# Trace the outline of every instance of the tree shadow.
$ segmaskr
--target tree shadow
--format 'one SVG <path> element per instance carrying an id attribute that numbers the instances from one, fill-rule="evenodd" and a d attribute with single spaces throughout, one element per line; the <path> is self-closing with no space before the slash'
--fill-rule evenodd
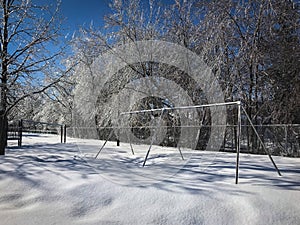
<path id="1" fill-rule="evenodd" d="M 105 152 L 111 153 L 110 157 L 100 155 L 100 159 L 87 158 L 87 162 L 93 166 L 103 176 L 105 176 L 113 182 L 128 186 L 136 186 L 144 188 L 148 186 L 154 186 L 163 190 L 174 191 L 174 186 L 176 186 L 175 190 L 196 194 L 200 191 L 214 190 L 215 191 L 233 191 L 235 194 L 244 185 L 264 186 L 272 188 L 278 188 L 284 190 L 300 190 L 300 169 L 297 163 L 292 164 L 284 163 L 285 158 L 278 158 L 280 162 L 278 166 L 283 176 L 278 176 L 267 156 L 247 157 L 247 154 L 242 154 L 239 169 L 239 184 L 235 186 L 236 158 L 236 154 L 230 153 L 207 153 L 199 152 L 199 154 L 195 153 L 188 159 L 184 163 L 180 162 L 178 164 L 170 163 L 167 161 L 178 156 L 177 152 L 157 155 L 153 155 L 148 158 L 147 164 L 146 168 L 141 166 L 144 159 L 143 157 L 132 156 L 126 151 L 119 152 L 114 148 L 106 148 Z M 157 158 L 161 158 L 160 162 L 147 165 L 152 160 Z M 214 159 L 213 154 L 218 154 Z M 212 160 L 209 163 L 204 160 Z M 203 155 L 208 154 L 203 159 Z M 167 187 L 172 184 L 171 188 Z"/>
<path id="2" fill-rule="evenodd" d="M 12 176 L 18 179 L 32 183 L 36 182 L 34 178 L 36 174 L 42 175 L 47 172 L 48 173 L 52 173 L 64 179 L 68 179 L 67 175 L 69 171 L 77 172 L 84 177 L 87 175 L 95 174 L 94 169 L 82 159 L 76 156 L 78 155 L 78 150 L 75 144 L 35 144 L 18 147 L 8 147 L 6 155 L 0 159 L 0 163 L 3 167 L 0 167 L 0 174 L 4 175 Z M 5 168 L 14 168 L 9 171 L 5 171 Z"/>
<path id="3" fill-rule="evenodd" d="M 233 196 L 248 196 L 257 194 L 243 187 L 250 185 L 268 187 L 283 190 L 299 190 L 300 169 L 295 160 L 291 162 L 285 162 L 286 158 L 277 158 L 283 177 L 278 177 L 267 158 L 257 157 L 251 157 L 241 154 L 240 175 L 240 183 L 235 186 L 235 154 L 215 152 L 183 152 L 185 159 L 183 161 L 176 149 L 160 150 L 151 152 L 145 167 L 142 166 L 147 148 L 142 147 L 132 155 L 129 147 L 125 145 L 118 147 L 106 146 L 96 160 L 95 156 L 101 145 L 93 143 L 44 144 L 40 143 L 20 147 L 8 147 L 6 156 L 0 157 L 0 187 L 3 191 L 0 195 L 0 209 L 19 209 L 43 203 L 48 204 L 63 200 L 74 202 L 69 211 L 71 217 L 85 216 L 112 203 L 114 196 L 110 194 L 99 197 L 95 197 L 89 193 L 90 188 L 98 186 L 104 182 L 109 182 L 117 185 L 144 190 L 146 194 L 149 189 L 154 189 L 170 193 L 196 195 L 204 195 L 208 198 L 217 199 L 220 193 Z M 69 189 L 61 189 L 55 185 L 68 185 L 70 182 L 73 186 Z M 72 193 L 78 193 L 79 190 L 85 194 L 75 197 Z M 84 204 L 87 199 L 94 204 Z"/>
<path id="4" fill-rule="evenodd" d="M 9 147 L 5 157 L 0 158 L 0 176 L 7 176 L 27 183 L 34 188 L 45 188 L 45 176 L 53 175 L 59 179 L 70 180 L 70 174 L 75 174 L 83 180 L 96 176 L 100 176 L 106 180 L 119 185 L 144 189 L 153 187 L 163 191 L 194 194 L 208 194 L 212 192 L 225 192 L 234 195 L 251 194 L 243 189 L 244 185 L 262 186 L 287 190 L 299 190 L 300 184 L 300 167 L 295 163 L 285 163 L 285 158 L 280 158 L 279 168 L 282 168 L 282 177 L 277 176 L 275 171 L 267 157 L 251 157 L 241 154 L 239 184 L 235 186 L 235 165 L 236 155 L 231 153 L 209 152 L 194 152 L 189 155 L 189 152 L 184 152 L 185 160 L 182 161 L 177 151 L 152 153 L 148 159 L 146 166 L 142 167 L 145 151 L 139 154 L 132 155 L 127 147 L 106 147 L 96 160 L 94 157 L 101 145 L 89 144 L 90 145 L 69 143 L 70 144 L 39 144 L 27 145 L 20 148 L 14 147 Z"/>
<path id="5" fill-rule="evenodd" d="M 1 189 L 0 200 L 0 207 L 6 209 L 18 209 L 32 206 L 35 204 L 43 202 L 46 204 L 61 199 L 60 193 L 56 191 L 55 184 L 60 182 L 67 185 L 73 178 L 74 173 L 79 180 L 86 180 L 87 182 L 90 177 L 98 173 L 83 159 L 78 157 L 78 150 L 75 144 L 34 144 L 21 147 L 8 147 L 5 156 L 0 156 L 0 185 Z"/>

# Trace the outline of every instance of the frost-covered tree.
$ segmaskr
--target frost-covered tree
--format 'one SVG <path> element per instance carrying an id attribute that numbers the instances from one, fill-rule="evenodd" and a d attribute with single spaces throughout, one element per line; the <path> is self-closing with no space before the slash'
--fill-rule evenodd
<path id="1" fill-rule="evenodd" d="M 5 148 L 7 137 L 6 131 L 8 114 L 22 101 L 26 98 L 35 94 L 41 93 L 58 82 L 64 75 L 60 66 L 60 57 L 62 53 L 57 41 L 59 36 L 60 23 L 61 19 L 59 15 L 59 2 L 49 5 L 41 5 L 39 1 L 23 0 L 2 0 L 0 4 L 0 46 L 1 50 L 0 57 L 0 67 L 1 71 L 0 78 L 1 97 L 0 104 L 0 155 L 5 154 Z"/>
<path id="2" fill-rule="evenodd" d="M 291 123 L 300 124 L 300 45 L 300 3 L 297 4 L 292 1 L 276 1 L 272 6 L 273 12 L 270 16 L 271 22 L 269 32 L 269 36 L 264 39 L 264 43 L 261 48 L 265 53 L 264 62 L 266 66 L 266 73 L 272 85 L 272 95 L 270 96 L 273 122 L 278 123 L 284 123 L 288 124 Z"/>
<path id="3" fill-rule="evenodd" d="M 100 92 L 95 91 L 99 86 L 95 76 L 105 76 L 105 74 L 93 74 L 92 66 L 95 59 L 110 50 L 117 46 L 125 44 L 148 40 L 165 40 L 171 42 L 176 43 L 189 49 L 195 52 L 195 46 L 199 46 L 199 25 L 193 23 L 197 17 L 197 10 L 194 10 L 194 2 L 177 1 L 170 5 L 156 4 L 160 1 L 150 1 L 146 3 L 143 1 L 135 0 L 131 1 L 113 1 L 111 5 L 112 13 L 106 16 L 106 29 L 103 33 L 101 29 L 89 28 L 84 30 L 81 37 L 77 37 L 78 41 L 75 40 L 75 47 L 77 51 L 77 56 L 81 64 L 76 71 L 78 75 L 78 84 L 75 90 L 75 106 L 74 115 L 78 118 L 88 118 L 89 122 L 96 123 L 100 127 L 111 125 L 109 120 L 113 111 L 117 110 L 122 107 L 124 103 L 115 98 L 129 82 L 138 84 L 139 79 L 155 77 L 163 77 L 174 82 L 188 93 L 193 100 L 195 104 L 202 104 L 204 99 L 200 89 L 193 79 L 188 76 L 188 74 L 173 66 L 153 61 L 143 61 L 133 64 L 128 64 L 109 79 Z M 169 99 L 155 98 L 148 96 L 134 105 L 135 109 L 161 108 L 163 106 L 173 106 Z M 87 112 L 91 107 L 81 107 L 81 105 L 96 104 L 94 112 Z M 178 93 L 172 93 L 174 98 L 181 99 Z M 79 122 L 75 119 L 73 125 L 80 126 Z M 131 91 L 132 95 L 139 90 L 133 88 Z M 93 126 L 88 122 L 84 122 L 85 126 Z M 177 106 L 186 104 L 187 103 L 178 104 Z M 113 64 L 115 62 L 105 62 Z M 174 54 L 172 57 L 178 57 Z M 126 58 L 124 60 L 126 64 Z"/>
<path id="4" fill-rule="evenodd" d="M 203 49 L 207 54 L 207 58 L 214 64 L 219 73 L 219 80 L 222 85 L 227 100 L 241 100 L 249 115 L 255 124 L 266 124 L 271 122 L 281 123 L 288 122 L 282 118 L 293 118 L 287 111 L 291 109 L 294 116 L 299 105 L 296 100 L 298 94 L 287 94 L 296 92 L 298 86 L 296 81 L 299 73 L 296 72 L 299 59 L 299 10 L 295 1 L 237 1 L 219 1 L 198 1 L 197 6 L 203 10 L 203 19 L 200 25 L 202 28 L 202 35 L 206 39 Z M 247 133 L 248 147 L 256 151 L 258 150 L 256 138 L 252 130 L 248 128 Z"/>
<path id="5" fill-rule="evenodd" d="M 299 71 L 298 65 L 299 57 L 299 8 L 295 1 L 285 1 L 281 2 L 274 0 L 233 1 L 221 0 L 206 1 L 194 0 L 190 1 L 176 0 L 164 5 L 164 1 L 114 0 L 111 4 L 111 12 L 105 17 L 106 21 L 105 29 L 93 27 L 83 29 L 82 35 L 76 38 L 74 44 L 76 51 L 75 57 L 80 64 L 76 70 L 76 80 L 77 86 L 74 93 L 76 97 L 75 106 L 77 114 L 81 117 L 88 114 L 98 126 L 104 126 L 103 121 L 110 117 L 113 110 L 118 108 L 123 103 L 112 97 L 120 92 L 129 83 L 142 78 L 158 75 L 173 81 L 188 92 L 195 104 L 206 103 L 205 95 L 189 75 L 174 67 L 155 62 L 144 62 L 128 65 L 109 78 L 100 93 L 93 95 L 98 87 L 92 69 L 94 60 L 99 56 L 104 55 L 115 47 L 144 40 L 162 40 L 178 44 L 202 56 L 207 64 L 212 68 L 223 90 L 225 97 L 225 101 L 241 100 L 254 124 L 267 124 L 271 122 L 293 122 L 298 121 L 299 97 L 298 79 Z M 144 99 L 135 105 L 136 109 L 161 107 L 163 102 L 170 103 L 164 99 L 148 98 L 148 101 Z M 247 133 L 248 148 L 256 151 L 259 147 L 253 131 L 249 129 Z M 93 113 L 89 113 L 81 106 L 90 102 L 96 106 Z M 233 118 L 236 110 L 228 113 L 232 118 L 228 118 L 228 123 L 235 123 Z"/>
<path id="6" fill-rule="evenodd" d="M 94 79 L 97 74 L 93 74 L 91 67 L 95 59 L 108 51 L 121 44 L 132 43 L 137 41 L 158 39 L 161 34 L 158 30 L 162 27 L 159 24 L 161 19 L 159 16 L 160 11 L 159 7 L 155 7 L 153 1 L 150 1 L 146 8 L 143 1 L 138 0 L 128 1 L 118 1 L 116 0 L 111 2 L 111 13 L 105 17 L 106 24 L 105 30 L 93 27 L 82 29 L 81 35 L 75 38 L 73 42 L 75 53 L 75 61 L 80 62 L 75 72 L 77 86 L 74 93 L 76 97 L 75 103 L 74 116 L 79 120 L 83 117 L 97 117 L 96 122 L 101 127 L 108 116 L 109 118 L 112 110 L 118 107 L 117 102 L 107 103 L 111 96 L 119 92 L 129 81 L 138 77 L 142 77 L 149 76 L 153 71 L 153 62 L 139 63 L 135 65 L 129 65 L 119 73 L 112 77 L 105 87 L 98 96 L 95 96 L 96 90 L 98 86 Z M 90 103 L 93 104 L 95 97 L 97 100 L 96 112 L 87 112 L 85 108 L 79 106 Z M 80 127 L 80 122 L 75 119 L 73 124 L 76 123 Z"/>

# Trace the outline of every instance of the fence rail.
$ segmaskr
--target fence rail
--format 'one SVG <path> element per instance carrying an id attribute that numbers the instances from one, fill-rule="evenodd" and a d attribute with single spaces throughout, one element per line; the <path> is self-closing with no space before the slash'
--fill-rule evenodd
<path id="1" fill-rule="evenodd" d="M 42 122 L 38 121 L 26 120 L 21 120 L 17 121 L 11 121 L 8 126 L 7 133 L 7 140 L 18 140 L 18 146 L 22 146 L 23 133 L 39 133 L 56 134 L 60 134 L 61 138 L 61 143 L 66 143 L 66 125 L 53 123 Z"/>
<path id="2" fill-rule="evenodd" d="M 7 134 L 7 140 L 17 140 L 18 142 L 18 146 L 21 146 L 22 144 L 22 126 L 21 121 L 17 121 L 19 122 L 11 124 L 8 125 Z"/>
<path id="3" fill-rule="evenodd" d="M 270 125 L 254 125 L 255 128 L 264 145 L 272 155 L 279 155 L 291 157 L 300 157 L 300 124 L 272 124 Z M 67 130 L 69 136 L 80 138 L 92 138 L 106 140 L 112 130 L 116 131 L 119 129 L 123 132 L 130 132 L 138 138 L 142 141 L 148 137 L 153 130 L 158 128 L 154 126 L 134 126 L 130 127 L 71 127 Z M 201 126 L 161 126 L 157 129 L 166 129 L 165 136 L 160 145 L 174 147 L 176 147 L 180 134 L 180 127 L 191 128 L 191 132 L 197 128 L 200 130 L 200 133 L 196 149 L 200 150 L 205 149 L 207 141 L 210 135 L 211 125 L 203 125 Z M 261 144 L 255 134 L 253 128 L 249 125 L 241 125 L 241 152 L 257 154 L 265 154 Z M 237 125 L 230 125 L 214 125 L 215 129 L 219 128 L 223 130 L 225 126 L 225 134 L 220 151 L 225 151 L 232 152 L 236 151 L 237 139 Z M 118 140 L 117 136 L 115 131 L 109 138 L 112 142 Z M 186 140 L 187 148 L 189 144 L 195 140 Z"/>

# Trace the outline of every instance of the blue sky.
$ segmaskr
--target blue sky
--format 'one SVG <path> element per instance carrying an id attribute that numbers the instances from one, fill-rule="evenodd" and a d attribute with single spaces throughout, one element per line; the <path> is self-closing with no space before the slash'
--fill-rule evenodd
<path id="1" fill-rule="evenodd" d="M 62 15 L 66 18 L 64 25 L 65 29 L 69 30 L 70 33 L 72 33 L 80 28 L 80 26 L 89 25 L 92 20 L 95 25 L 103 25 L 103 20 L 104 16 L 110 12 L 109 6 L 108 5 L 110 1 L 108 0 L 62 0 L 61 11 Z"/>
<path id="2" fill-rule="evenodd" d="M 66 19 L 64 26 L 65 29 L 69 30 L 69 33 L 72 33 L 80 28 L 80 26 L 86 25 L 90 25 L 91 21 L 96 25 L 104 25 L 104 16 L 110 13 L 109 2 L 110 4 L 111 0 L 62 0 L 61 11 L 62 14 Z M 160 0 L 167 4 L 173 3 L 173 0 Z M 52 0 L 41 0 L 47 2 L 52 2 Z M 150 0 L 141 0 L 147 2 Z"/>
<path id="3" fill-rule="evenodd" d="M 109 5 L 113 0 L 61 0 L 61 5 L 60 10 L 61 14 L 64 18 L 62 27 L 63 35 L 66 39 L 63 39 L 63 42 L 70 40 L 74 33 L 77 34 L 81 26 L 89 26 L 92 21 L 95 27 L 99 27 L 104 26 L 105 22 L 103 18 L 111 12 Z M 54 0 L 34 0 L 42 5 L 46 5 L 55 4 Z M 175 2 L 174 0 L 158 0 L 163 3 L 168 4 Z M 147 4 L 149 0 L 140 0 Z M 53 45 L 50 48 L 56 49 Z"/>

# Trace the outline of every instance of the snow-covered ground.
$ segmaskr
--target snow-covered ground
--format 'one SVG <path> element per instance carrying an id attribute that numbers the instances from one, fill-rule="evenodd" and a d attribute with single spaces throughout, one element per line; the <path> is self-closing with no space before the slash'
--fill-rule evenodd
<path id="1" fill-rule="evenodd" d="M 52 135 L 31 135 L 24 137 L 24 145 L 21 149 L 10 143 L 6 156 L 0 156 L 0 224 L 6 225 L 19 224 L 140 224 L 281 224 L 300 224 L 300 159 L 293 158 L 273 157 L 282 173 L 282 177 L 278 176 L 267 156 L 260 156 L 241 154 L 240 161 L 240 177 L 239 184 L 235 185 L 235 154 L 216 152 L 199 152 L 182 149 L 184 161 L 176 148 L 165 148 L 154 146 L 144 168 L 142 164 L 149 146 L 133 145 L 135 155 L 132 154 L 129 144 L 122 143 L 118 148 L 114 142 L 109 142 L 102 151 L 97 159 L 93 159 L 104 141 L 69 139 L 67 144 L 59 144 L 60 137 Z"/>

